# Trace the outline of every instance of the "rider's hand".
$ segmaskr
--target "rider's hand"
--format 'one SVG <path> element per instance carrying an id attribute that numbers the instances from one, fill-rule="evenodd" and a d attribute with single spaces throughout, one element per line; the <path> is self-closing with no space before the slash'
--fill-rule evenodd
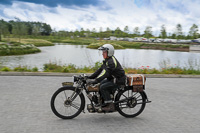
<path id="1" fill-rule="evenodd" d="M 88 79 L 90 79 L 89 76 L 85 76 L 86 81 Z"/>
<path id="2" fill-rule="evenodd" d="M 89 76 L 85 76 L 86 79 L 93 79 Z"/>
<path id="3" fill-rule="evenodd" d="M 91 85 L 92 84 L 97 84 L 98 83 L 95 79 L 93 80 L 87 80 L 87 84 Z"/>

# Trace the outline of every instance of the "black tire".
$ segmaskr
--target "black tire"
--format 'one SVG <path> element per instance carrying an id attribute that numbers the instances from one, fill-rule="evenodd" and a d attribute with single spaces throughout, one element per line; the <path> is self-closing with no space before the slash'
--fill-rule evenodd
<path id="1" fill-rule="evenodd" d="M 116 101 L 122 100 L 125 99 L 127 100 L 123 100 L 125 101 L 117 104 L 116 105 L 116 110 L 123 116 L 128 118 L 132 118 L 137 116 L 142 113 L 142 112 L 144 109 L 146 105 L 145 100 L 146 102 L 146 100 L 145 96 L 143 92 L 132 92 L 132 90 L 128 89 L 130 90 L 124 90 L 119 92 L 116 97 L 115 100 Z M 132 113 L 128 113 L 126 110 L 130 111 Z"/>
<path id="2" fill-rule="evenodd" d="M 79 93 L 75 92 L 75 88 L 71 86 L 64 86 L 66 87 L 59 88 L 53 95 L 51 99 L 51 108 L 54 114 L 60 118 L 65 119 L 71 119 L 79 115 L 84 108 L 85 106 L 85 99 L 83 94 L 77 94 Z M 69 114 L 67 114 L 66 110 L 70 110 Z M 74 100 L 71 100 L 72 94 L 74 96 L 76 96 L 72 98 Z M 74 110 L 76 111 L 73 111 Z"/>

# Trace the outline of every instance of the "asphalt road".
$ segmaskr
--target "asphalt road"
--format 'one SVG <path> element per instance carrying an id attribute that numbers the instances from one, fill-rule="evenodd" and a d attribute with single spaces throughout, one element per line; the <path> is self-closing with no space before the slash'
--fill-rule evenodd
<path id="1" fill-rule="evenodd" d="M 50 100 L 53 93 L 60 87 L 62 82 L 70 79 L 67 77 L 33 76 L 0 76 L 0 133 L 73 133 L 99 133 L 108 132 L 120 133 L 124 132 L 129 133 L 199 133 L 200 131 L 200 78 L 147 78 L 146 92 L 152 103 L 148 104 L 142 114 L 135 118 L 125 118 L 118 113 L 104 114 L 91 114 L 86 111 L 86 114 L 82 113 L 77 117 L 71 120 L 62 120 L 56 117 L 52 112 L 50 106 Z"/>

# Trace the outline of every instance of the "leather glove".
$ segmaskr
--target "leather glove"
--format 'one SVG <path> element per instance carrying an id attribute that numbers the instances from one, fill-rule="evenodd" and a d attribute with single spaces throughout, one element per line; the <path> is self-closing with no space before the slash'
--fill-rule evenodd
<path id="1" fill-rule="evenodd" d="M 85 76 L 87 80 L 88 79 L 92 79 L 91 76 Z"/>
<path id="2" fill-rule="evenodd" d="M 88 85 L 95 84 L 99 83 L 95 80 L 97 79 L 89 79 L 86 81 Z"/>

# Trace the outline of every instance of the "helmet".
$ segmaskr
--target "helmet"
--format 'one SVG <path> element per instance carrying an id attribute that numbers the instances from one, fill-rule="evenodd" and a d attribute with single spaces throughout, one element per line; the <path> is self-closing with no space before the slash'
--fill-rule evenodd
<path id="1" fill-rule="evenodd" d="M 110 57 L 114 55 L 114 47 L 110 44 L 104 44 L 104 45 L 98 48 L 98 50 L 107 51 L 108 53 L 108 57 Z"/>

